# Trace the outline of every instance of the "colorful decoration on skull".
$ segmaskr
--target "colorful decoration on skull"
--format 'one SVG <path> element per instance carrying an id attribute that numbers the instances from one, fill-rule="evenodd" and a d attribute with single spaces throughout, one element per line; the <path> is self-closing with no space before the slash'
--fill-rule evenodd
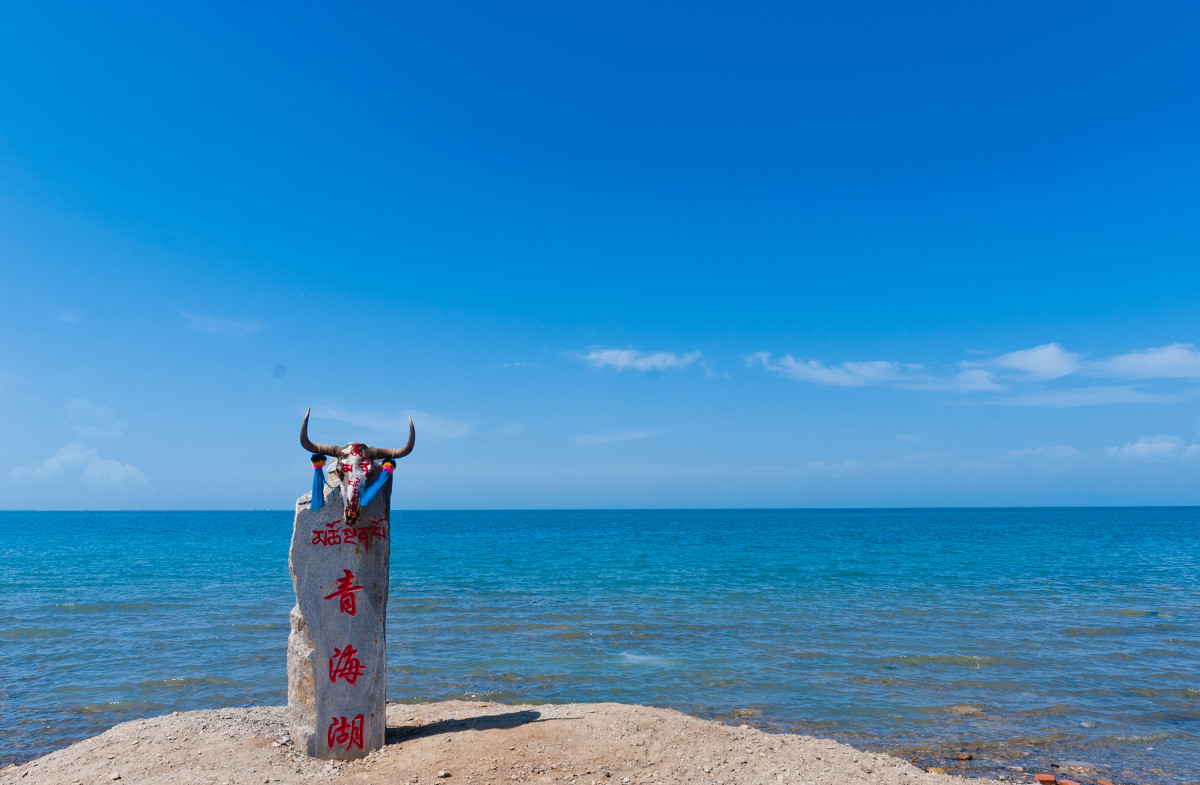
<path id="1" fill-rule="evenodd" d="M 310 509 L 317 510 L 324 508 L 324 498 L 325 480 L 322 468 L 326 464 L 326 460 L 325 456 L 315 454 L 311 456 L 311 462 L 314 469 L 314 475 L 310 505 Z"/>
<path id="2" fill-rule="evenodd" d="M 395 461 L 387 458 L 382 464 L 380 468 L 381 470 L 371 485 L 362 496 L 360 504 L 364 507 L 370 504 L 377 494 L 391 477 L 395 467 Z"/>

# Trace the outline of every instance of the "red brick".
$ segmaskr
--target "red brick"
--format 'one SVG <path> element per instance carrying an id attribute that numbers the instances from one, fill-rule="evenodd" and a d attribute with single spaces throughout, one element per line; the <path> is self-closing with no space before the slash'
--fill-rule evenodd
<path id="1" fill-rule="evenodd" d="M 1058 785 L 1081 785 L 1076 781 L 1064 778 L 1060 778 L 1056 781 Z"/>
<path id="2" fill-rule="evenodd" d="M 1034 774 L 1035 781 L 1044 785 L 1054 785 L 1056 778 L 1054 774 Z"/>

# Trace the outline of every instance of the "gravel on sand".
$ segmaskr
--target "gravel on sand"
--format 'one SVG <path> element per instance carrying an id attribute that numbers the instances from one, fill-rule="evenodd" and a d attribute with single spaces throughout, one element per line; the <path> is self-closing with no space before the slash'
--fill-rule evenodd
<path id="1" fill-rule="evenodd" d="M 562 783 L 570 785 L 773 785 L 784 782 L 808 785 L 947 785 L 992 782 L 923 771 L 905 760 L 884 754 L 864 752 L 834 741 L 790 734 L 777 734 L 695 718 L 672 710 L 621 704 L 505 705 L 493 703 L 451 701 L 420 704 L 388 704 L 386 747 L 359 761 L 333 764 L 299 755 L 289 740 L 285 707 L 261 707 L 196 711 L 132 721 L 38 759 L 0 770 L 0 785 L 141 785 L 230 785 L 315 782 L 372 785 L 511 785 L 515 783 Z"/>

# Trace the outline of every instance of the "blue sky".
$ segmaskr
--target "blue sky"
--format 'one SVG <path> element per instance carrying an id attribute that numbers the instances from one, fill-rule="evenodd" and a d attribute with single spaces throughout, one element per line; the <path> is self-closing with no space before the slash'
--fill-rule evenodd
<path id="1" fill-rule="evenodd" d="M 277 4 L 41 3 L 6 8 L 0 30 L 0 407 L 0 439 L 10 446 L 0 476 L 3 508 L 289 508 L 310 482 L 297 425 L 310 405 L 314 440 L 400 446 L 411 414 L 418 447 L 398 468 L 394 505 L 413 508 L 1200 504 L 1200 147 L 1200 9 L 1193 3 L 567 3 Z"/>

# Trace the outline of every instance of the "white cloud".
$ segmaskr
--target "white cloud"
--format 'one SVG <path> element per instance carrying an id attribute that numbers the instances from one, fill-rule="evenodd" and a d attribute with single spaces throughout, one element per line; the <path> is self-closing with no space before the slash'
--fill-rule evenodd
<path id="1" fill-rule="evenodd" d="M 847 459 L 837 463 L 831 463 L 823 461 L 810 461 L 802 468 L 810 472 L 835 477 L 846 477 L 860 474 L 864 468 L 863 464 L 854 459 Z"/>
<path id="2" fill-rule="evenodd" d="M 594 368 L 621 371 L 631 370 L 650 371 L 684 370 L 700 360 L 701 352 L 697 351 L 684 354 L 663 351 L 655 352 L 647 352 L 631 349 L 609 349 L 594 347 L 585 353 L 576 353 L 574 357 Z"/>
<path id="3" fill-rule="evenodd" d="M 1055 379 L 1077 371 L 1081 368 L 1080 355 L 1066 351 L 1057 343 L 1050 343 L 1027 349 L 1010 352 L 990 360 L 987 364 L 1002 368 L 1025 372 L 1030 380 L 1043 381 Z"/>
<path id="4" fill-rule="evenodd" d="M 141 469 L 118 461 L 99 457 L 96 449 L 79 443 L 71 443 L 61 448 L 52 456 L 35 466 L 19 466 L 9 471 L 8 480 L 17 485 L 45 485 L 57 482 L 81 482 L 92 492 L 114 491 L 124 494 L 148 490 L 151 486 L 150 480 Z"/>
<path id="5" fill-rule="evenodd" d="M 923 365 L 886 361 L 846 362 L 833 366 L 814 360 L 796 359 L 790 354 L 773 363 L 768 352 L 757 352 L 746 358 L 749 365 L 760 364 L 766 369 L 796 380 L 842 387 L 887 386 L 913 390 L 960 392 L 999 391 L 1005 388 L 995 382 L 990 371 L 975 368 L 939 375 L 932 373 Z"/>
<path id="6" fill-rule="evenodd" d="M 1175 343 L 1170 345 L 1122 354 L 1091 364 L 1090 371 L 1097 376 L 1146 379 L 1189 378 L 1200 378 L 1200 351 L 1192 344 Z"/>
<path id="7" fill-rule="evenodd" d="M 663 431 L 633 430 L 601 435 L 578 435 L 571 440 L 578 446 L 585 446 L 643 439 L 657 436 L 665 432 Z"/>
<path id="8" fill-rule="evenodd" d="M 59 479 L 72 469 L 84 466 L 96 458 L 97 450 L 78 443 L 71 443 L 59 449 L 55 454 L 36 466 L 17 466 L 9 472 L 9 479 L 18 483 L 34 482 L 38 483 L 47 482 Z"/>
<path id="9" fill-rule="evenodd" d="M 795 359 L 791 354 L 786 355 L 777 362 L 772 363 L 770 352 L 757 352 L 746 358 L 749 364 L 759 363 L 765 368 L 793 379 L 830 385 L 851 387 L 875 385 L 906 379 L 906 367 L 898 363 L 885 361 L 845 362 L 836 366 L 828 366 L 816 360 Z M 909 370 L 921 366 L 907 366 Z"/>
<path id="10" fill-rule="evenodd" d="M 118 419 L 113 410 L 107 406 L 93 403 L 84 398 L 72 398 L 67 400 L 59 410 L 60 419 L 84 438 L 115 438 L 122 434 L 127 423 Z"/>
<path id="11" fill-rule="evenodd" d="M 179 313 L 187 319 L 190 329 L 216 334 L 238 337 L 244 337 L 257 332 L 263 328 L 263 324 L 256 320 L 239 320 L 192 314 L 181 309 L 177 309 Z"/>
<path id="12" fill-rule="evenodd" d="M 150 481 L 146 474 L 139 468 L 110 459 L 93 458 L 87 465 L 82 474 L 83 483 L 94 491 L 113 490 L 123 493 L 127 493 L 150 488 Z"/>
<path id="13" fill-rule="evenodd" d="M 956 392 L 967 393 L 974 392 L 1005 391 L 1007 387 L 996 382 L 993 374 L 989 371 L 981 369 L 965 369 L 948 378 L 928 377 L 923 380 L 915 379 L 911 382 L 897 385 L 906 389 Z"/>
<path id="14" fill-rule="evenodd" d="M 990 372 L 979 369 L 967 369 L 959 372 L 956 376 L 957 389 L 964 392 L 975 391 L 996 391 L 1005 389 L 1005 387 L 995 382 L 993 376 Z"/>
<path id="15" fill-rule="evenodd" d="M 338 421 L 353 426 L 377 431 L 379 435 L 391 438 L 395 443 L 371 445 L 376 447 L 401 448 L 408 438 L 408 417 L 412 417 L 419 441 L 425 439 L 434 442 L 447 441 L 465 437 L 472 432 L 469 424 L 452 420 L 425 412 L 413 411 L 407 413 L 385 414 L 361 411 L 352 411 L 337 407 L 321 407 L 314 412 L 314 416 Z M 313 436 L 313 440 L 329 442 L 330 437 L 320 438 Z M 310 437 L 314 433 L 310 425 Z"/>
<path id="16" fill-rule="evenodd" d="M 1181 437 L 1166 435 L 1140 437 L 1136 442 L 1107 448 L 1106 453 L 1110 456 L 1125 461 L 1164 462 L 1191 458 L 1200 454 L 1200 444 L 1187 444 Z"/>
<path id="17" fill-rule="evenodd" d="M 1178 403 L 1188 400 L 1192 395 L 1181 393 L 1147 393 L 1129 386 L 1117 385 L 1073 388 L 1023 394 L 1000 399 L 998 403 L 1010 406 L 1050 406 L 1063 408 L 1098 405 L 1141 403 Z"/>
<path id="18" fill-rule="evenodd" d="M 957 363 L 957 372 L 951 365 L 931 366 L 887 360 L 832 363 L 786 355 L 776 361 L 769 352 L 761 351 L 746 356 L 745 362 L 802 382 L 844 387 L 882 386 L 898 389 L 969 394 L 978 393 L 1011 393 L 1006 396 L 975 397 L 975 401 L 1014 406 L 1043 406 L 1066 407 L 1138 403 L 1177 403 L 1193 399 L 1200 391 L 1165 386 L 1164 379 L 1200 379 L 1200 351 L 1194 345 L 1178 343 L 1114 356 L 1092 362 L 1054 342 L 1017 350 L 983 360 L 962 360 Z M 1104 379 L 1161 380 L 1157 386 L 1104 383 L 1097 380 Z M 1068 376 L 1094 378 L 1096 382 L 1077 381 L 1071 389 L 1052 384 Z"/>
<path id="19" fill-rule="evenodd" d="M 1005 458 L 1021 460 L 1026 459 L 1067 459 L 1080 457 L 1084 453 L 1077 448 L 1067 445 L 1018 449 L 1009 450 L 1004 456 Z"/>

